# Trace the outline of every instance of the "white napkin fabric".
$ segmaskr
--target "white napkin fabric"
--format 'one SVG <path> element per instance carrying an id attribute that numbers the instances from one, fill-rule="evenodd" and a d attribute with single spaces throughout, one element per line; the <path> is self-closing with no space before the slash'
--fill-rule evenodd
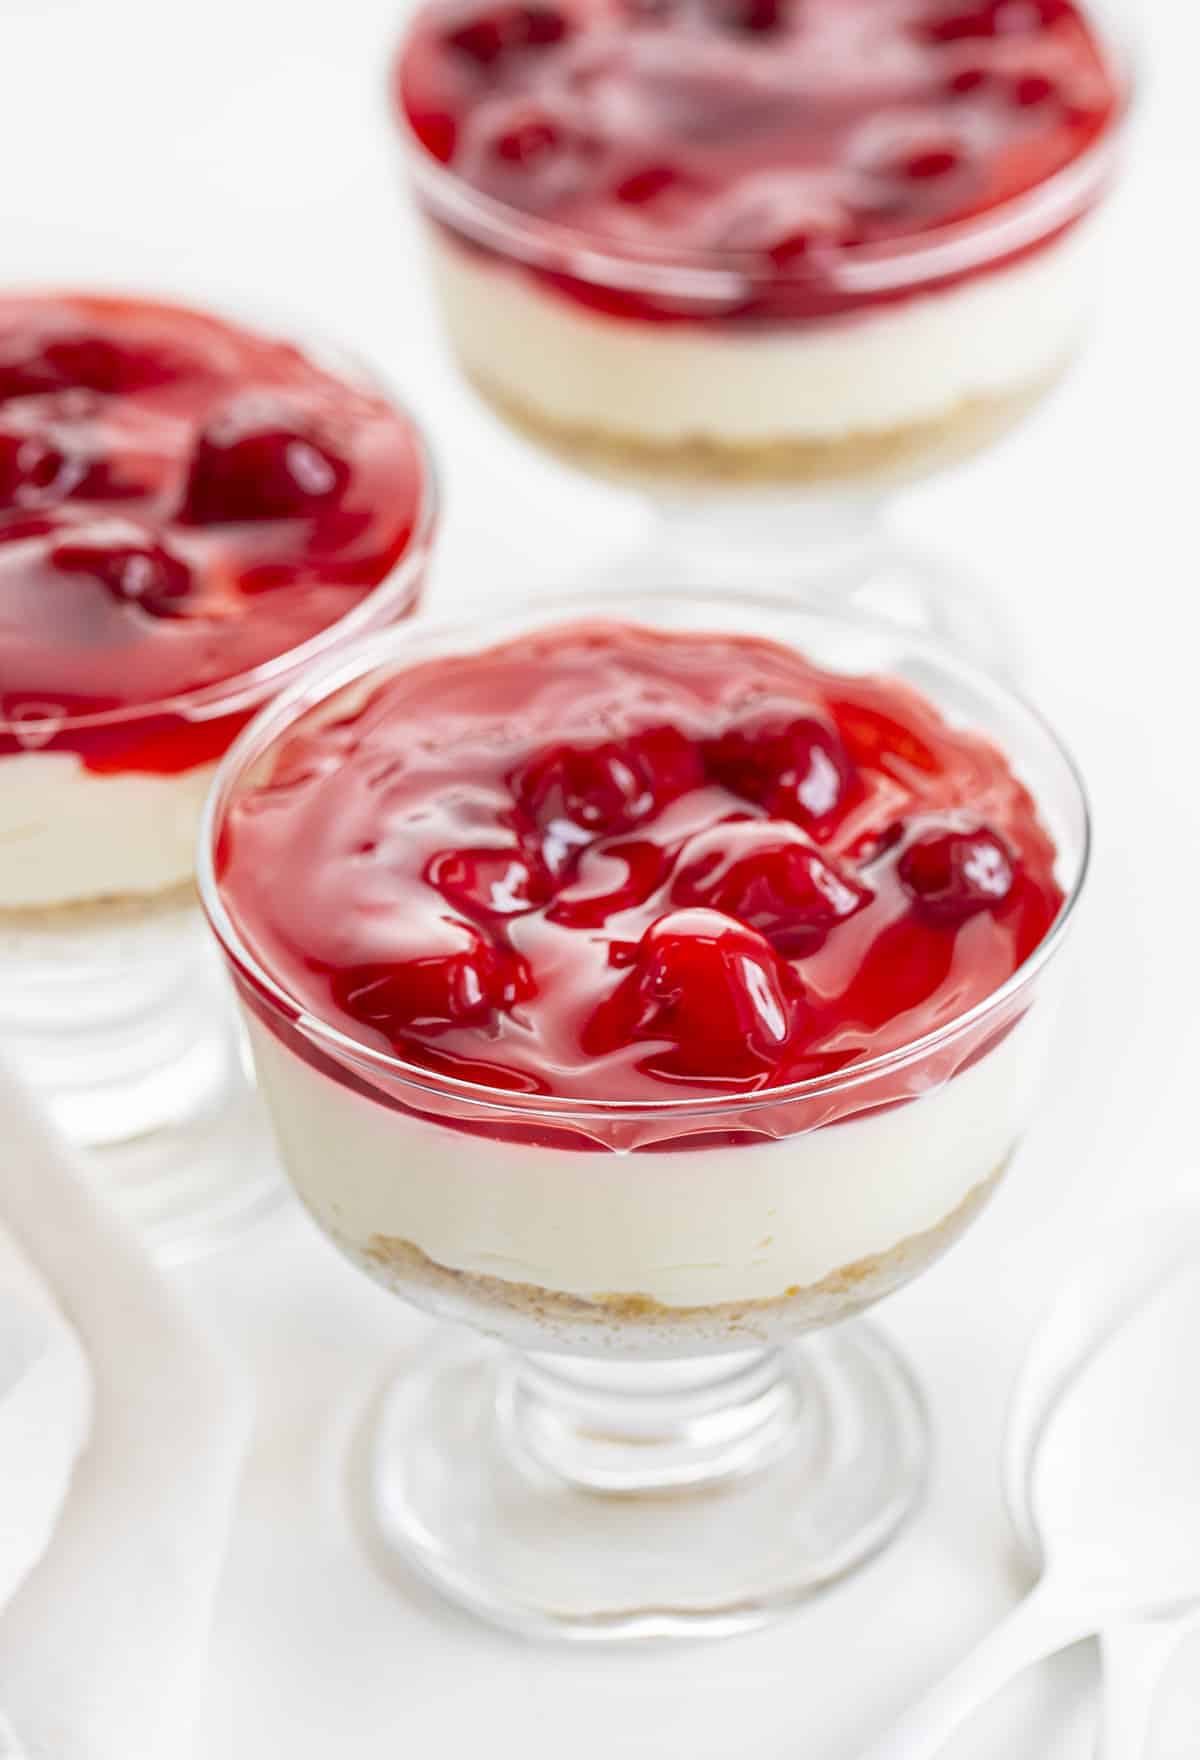
<path id="1" fill-rule="evenodd" d="M 0 1609 L 8 1603 L 44 1553 L 59 1518 L 75 1464 L 87 1438 L 91 1414 L 92 1390 L 90 1371 L 75 1334 L 61 1316 L 48 1289 L 15 1247 L 0 1223 Z M 0 1757 L 7 1752 L 0 1738 Z"/>
<path id="2" fill-rule="evenodd" d="M 97 1194 L 33 1100 L 0 1065 L 0 1218 L 28 1263 L 22 1289 L 32 1335 L 37 1336 L 35 1294 L 42 1289 L 41 1317 L 64 1378 L 74 1336 L 76 1424 L 82 1430 L 78 1398 L 87 1381 L 78 1346 L 91 1372 L 91 1429 L 55 1524 L 45 1502 L 21 1544 L 10 1536 L 6 1509 L 0 1521 L 0 1760 L 186 1760 L 232 1506 L 251 1423 L 247 1385 L 196 1326 L 144 1252 Z M 29 1458 L 58 1459 L 58 1500 L 67 1482 L 70 1427 L 62 1385 L 44 1393 L 40 1417 L 46 1426 L 67 1422 L 67 1435 L 47 1433 L 35 1412 L 25 1430 Z M 0 1457 L 0 1495 L 34 1505 L 26 1475 Z"/>

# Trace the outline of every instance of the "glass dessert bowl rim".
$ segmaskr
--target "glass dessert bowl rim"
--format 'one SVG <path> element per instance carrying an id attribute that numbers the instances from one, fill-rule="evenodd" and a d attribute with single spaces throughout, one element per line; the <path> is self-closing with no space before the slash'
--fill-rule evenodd
<path id="1" fill-rule="evenodd" d="M 172 715 L 195 723 L 218 718 L 255 706 L 281 681 L 346 645 L 373 632 L 379 620 L 411 599 L 427 561 L 440 515 L 441 497 L 439 470 L 423 424 L 379 368 L 306 322 L 252 301 L 188 303 L 173 295 L 127 288 L 20 284 L 0 288 L 0 307 L 7 300 L 83 300 L 93 304 L 134 305 L 164 313 L 203 318 L 261 332 L 270 340 L 294 344 L 319 368 L 373 391 L 397 414 L 411 435 L 420 478 L 420 497 L 408 543 L 389 569 L 345 614 L 299 644 L 250 668 L 203 686 L 162 698 L 81 714 L 23 716 L 16 719 L 0 714 L 0 734 L 32 753 L 42 751 L 63 733 L 109 730 Z M 97 519 L 114 516 L 98 511 Z"/>
<path id="2" fill-rule="evenodd" d="M 1057 953 L 1073 923 L 1090 867 L 1092 832 L 1088 794 L 1077 763 L 1050 724 L 1025 698 L 940 644 L 902 628 L 757 592 L 732 597 L 727 590 L 667 589 L 649 599 L 641 589 L 608 591 L 597 601 L 554 592 L 529 594 L 473 619 L 469 614 L 398 626 L 369 636 L 325 667 L 308 670 L 268 704 L 229 747 L 207 796 L 198 839 L 197 878 L 203 910 L 227 960 L 260 1001 L 337 1064 L 357 1066 L 410 1089 L 486 1113 L 531 1122 L 623 1122 L 730 1118 L 839 1094 L 909 1067 L 968 1034 L 1021 995 Z M 825 1076 L 747 1091 L 642 1101 L 585 1099 L 493 1088 L 429 1069 L 355 1038 L 316 1014 L 277 979 L 250 948 L 225 901 L 217 873 L 216 853 L 227 809 L 245 773 L 307 714 L 375 676 L 378 682 L 444 654 L 478 651 L 510 637 L 614 622 L 653 630 L 655 613 L 672 605 L 712 613 L 712 622 L 697 626 L 693 633 L 764 634 L 738 629 L 738 610 L 747 607 L 788 624 L 808 622 L 868 640 L 894 635 L 938 674 L 964 681 L 975 696 L 1017 711 L 1053 754 L 1073 795 L 1080 819 L 1079 851 L 1060 911 L 1043 940 L 1004 983 L 967 1011 L 915 1040 Z M 765 639 L 787 642 L 784 628 Z M 462 636 L 465 648 L 440 645 Z M 938 697 L 924 691 L 942 714 Z M 800 636 L 792 645 L 804 653 Z"/>
<path id="3" fill-rule="evenodd" d="M 631 240 L 620 242 L 539 217 L 481 192 L 435 156 L 417 134 L 396 89 L 397 77 L 419 18 L 436 11 L 440 0 L 422 0 L 390 57 L 387 100 L 392 126 L 398 130 L 411 175 L 435 218 L 503 256 L 618 290 L 703 303 L 732 304 L 761 288 L 825 287 L 850 299 L 920 288 L 939 279 L 956 277 L 1019 253 L 1080 217 L 1118 164 L 1131 121 L 1137 112 L 1142 80 L 1134 29 L 1124 10 L 1117 17 L 1115 0 L 1082 0 L 1086 17 L 1095 24 L 1118 95 L 1117 111 L 1096 141 L 1050 177 L 981 214 L 933 228 L 917 237 L 851 247 L 820 264 L 767 270 L 753 253 L 724 252 L 714 248 L 661 248 Z M 776 319 L 797 325 L 829 319 Z"/>

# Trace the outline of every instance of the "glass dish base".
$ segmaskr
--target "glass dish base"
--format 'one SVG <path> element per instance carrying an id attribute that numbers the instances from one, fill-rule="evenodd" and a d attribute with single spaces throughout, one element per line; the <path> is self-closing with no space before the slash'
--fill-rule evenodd
<path id="1" fill-rule="evenodd" d="M 162 899 L 0 916 L 0 1041 L 66 1138 L 76 1146 L 116 1204 L 164 1259 L 188 1257 L 222 1243 L 278 1202 L 284 1189 L 231 996 L 189 887 Z"/>
<path id="2" fill-rule="evenodd" d="M 224 1248 L 276 1213 L 287 1194 L 266 1111 L 254 1086 L 240 1071 L 206 1112 L 137 1138 L 84 1151 L 84 1159 L 115 1206 L 144 1239 L 160 1264 L 184 1264 Z"/>
<path id="3" fill-rule="evenodd" d="M 925 1483 L 927 1428 L 922 1404 L 904 1365 L 871 1326 L 853 1322 L 801 1338 L 783 1349 L 681 1362 L 605 1362 L 525 1355 L 451 1328 L 384 1397 L 373 1439 L 369 1486 L 372 1529 L 379 1544 L 475 1615 L 528 1636 L 598 1641 L 706 1638 L 747 1631 L 775 1619 L 858 1567 L 885 1546 L 915 1507 Z"/>
<path id="4" fill-rule="evenodd" d="M 729 593 L 766 590 L 817 610 L 847 613 L 933 638 L 1005 682 L 1018 682 L 1026 670 L 1026 653 L 1017 620 L 991 585 L 954 559 L 897 534 L 887 522 L 885 505 L 868 493 L 799 497 L 766 490 L 733 495 L 660 497 L 648 535 L 632 549 L 591 569 L 571 585 L 587 595 L 642 589 L 651 596 L 670 590 Z"/>

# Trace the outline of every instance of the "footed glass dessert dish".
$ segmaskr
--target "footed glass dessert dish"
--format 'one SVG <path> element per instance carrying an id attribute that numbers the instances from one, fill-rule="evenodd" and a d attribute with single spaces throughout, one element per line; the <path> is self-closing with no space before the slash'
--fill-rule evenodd
<path id="1" fill-rule="evenodd" d="M 900 486 L 992 444 L 1046 397 L 1078 354 L 1099 283 L 1098 222 L 1122 152 L 1132 78 L 1107 7 L 1073 0 L 795 0 L 436 0 L 416 14 L 395 61 L 392 94 L 409 179 L 426 222 L 438 302 L 461 368 L 507 426 L 580 467 L 641 487 L 659 511 L 646 577 L 717 586 L 743 567 L 815 601 L 839 594 L 994 655 L 996 617 L 950 570 L 889 542 L 882 510 Z"/>
<path id="2" fill-rule="evenodd" d="M 0 1034 L 69 1137 L 95 1154 L 99 1173 L 166 1250 L 184 1249 L 254 1212 L 281 1188 L 257 1125 L 237 1016 L 195 907 L 194 848 L 202 803 L 221 755 L 257 710 L 307 664 L 414 609 L 432 535 L 434 492 L 428 457 L 412 422 L 356 368 L 204 313 L 142 300 L 71 292 L 0 296 Z"/>
<path id="3" fill-rule="evenodd" d="M 652 598 L 522 605 L 480 624 L 397 629 L 294 685 L 242 735 L 224 763 L 205 815 L 199 872 L 203 902 L 235 982 L 288 1175 L 321 1229 L 367 1276 L 450 1324 L 386 1398 L 373 1443 L 373 1517 L 384 1542 L 467 1608 L 518 1631 L 590 1639 L 729 1633 L 770 1619 L 862 1563 L 895 1533 L 922 1491 L 927 1442 L 919 1394 L 889 1344 L 856 1316 L 932 1264 L 982 1210 L 1028 1124 L 1052 1029 L 1059 962 L 1087 867 L 1088 815 L 1076 772 L 1052 734 L 1023 702 L 923 637 L 766 599 L 676 594 L 665 587 Z"/>

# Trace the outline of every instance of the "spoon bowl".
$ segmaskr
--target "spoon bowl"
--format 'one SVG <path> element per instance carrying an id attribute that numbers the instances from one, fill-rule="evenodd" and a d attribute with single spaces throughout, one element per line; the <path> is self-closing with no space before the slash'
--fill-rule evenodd
<path id="1" fill-rule="evenodd" d="M 1084 1638 L 1104 1633 L 1106 1658 L 1116 1665 L 1104 1706 L 1100 1751 L 1116 1760 L 1138 1760 L 1172 1636 L 1187 1629 L 1173 1617 L 1200 1601 L 1200 1526 L 1194 1490 L 1200 1481 L 1200 1401 L 1195 1398 L 1193 1341 L 1200 1329 L 1200 1203 L 1183 1197 L 1153 1212 L 1112 1226 L 1066 1285 L 1026 1364 L 1013 1401 L 1004 1465 L 1005 1486 L 1014 1524 L 1042 1575 L 1028 1597 L 943 1683 L 900 1718 L 862 1760 L 931 1760 L 978 1708 L 1025 1668 Z"/>
<path id="2" fill-rule="evenodd" d="M 1200 1266 L 1200 1199 L 1180 1198 L 1157 1209 L 1106 1227 L 1083 1263 L 1072 1274 L 1037 1333 L 1018 1380 L 1010 1405 L 1003 1462 L 1004 1490 L 1012 1524 L 1031 1560 L 1045 1568 L 1047 1538 L 1034 1494 L 1035 1469 L 1043 1439 L 1058 1407 L 1090 1364 L 1163 1287 L 1190 1263 Z"/>

